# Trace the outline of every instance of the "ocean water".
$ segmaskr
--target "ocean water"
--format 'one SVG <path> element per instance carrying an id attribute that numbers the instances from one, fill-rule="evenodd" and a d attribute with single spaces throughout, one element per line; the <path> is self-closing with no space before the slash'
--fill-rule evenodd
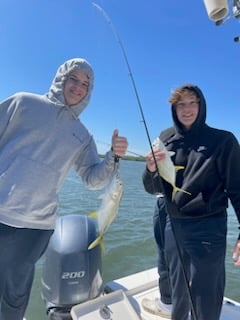
<path id="1" fill-rule="evenodd" d="M 120 206 L 117 218 L 110 227 L 104 238 L 104 241 L 106 253 L 103 257 L 103 276 L 104 282 L 125 276 L 132 273 L 155 267 L 157 263 L 156 247 L 153 236 L 152 223 L 152 217 L 156 199 L 155 197 L 145 192 L 142 183 L 142 173 L 145 166 L 144 162 L 131 161 L 121 160 L 120 175 L 124 183 L 124 194 Z M 82 214 L 86 215 L 96 210 L 99 206 L 101 200 L 97 197 L 104 191 L 90 191 L 85 189 L 73 170 L 66 180 L 60 195 L 60 202 L 59 215 L 74 214 Z M 240 267 L 233 267 L 231 256 L 234 244 L 238 235 L 237 220 L 230 205 L 229 211 L 228 230 L 228 245 L 226 261 L 226 266 L 227 274 L 225 295 L 230 298 L 240 301 Z M 44 304 L 41 297 L 41 285 L 40 281 L 41 277 L 43 259 L 41 259 L 36 266 L 36 273 L 26 316 L 28 320 L 47 320 Z"/>

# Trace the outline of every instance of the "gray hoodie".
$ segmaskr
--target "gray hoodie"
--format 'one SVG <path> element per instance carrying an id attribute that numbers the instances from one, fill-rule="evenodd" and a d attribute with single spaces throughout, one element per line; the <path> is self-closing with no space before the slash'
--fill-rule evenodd
<path id="1" fill-rule="evenodd" d="M 0 222 L 11 226 L 38 229 L 54 229 L 58 200 L 58 195 L 65 178 L 68 174 L 70 169 L 74 168 L 81 178 L 85 186 L 90 189 L 99 189 L 105 186 L 111 179 L 114 173 L 114 155 L 110 150 L 101 162 L 97 153 L 97 149 L 92 136 L 78 117 L 89 102 L 94 80 L 94 75 L 92 69 L 86 60 L 77 58 L 68 61 L 59 67 L 49 91 L 46 95 L 39 95 L 28 93 L 17 93 L 0 103 Z M 84 70 L 89 78 L 89 90 L 85 98 L 77 105 L 69 107 L 64 101 L 63 90 L 67 75 L 77 68 Z"/>

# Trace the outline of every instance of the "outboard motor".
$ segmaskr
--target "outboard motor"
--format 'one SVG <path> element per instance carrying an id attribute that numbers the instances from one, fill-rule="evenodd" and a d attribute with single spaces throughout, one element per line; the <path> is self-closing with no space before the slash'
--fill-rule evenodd
<path id="1" fill-rule="evenodd" d="M 43 264 L 42 285 L 42 297 L 45 303 L 48 316 L 50 320 L 68 320 L 72 319 L 70 313 L 71 308 L 75 305 L 97 297 L 101 293 L 103 281 L 102 278 L 102 269 L 101 250 L 99 245 L 88 251 L 89 244 L 96 239 L 97 235 L 96 227 L 92 218 L 82 215 L 68 215 L 57 218 L 55 230 L 51 238 L 45 254 L 45 260 Z"/>

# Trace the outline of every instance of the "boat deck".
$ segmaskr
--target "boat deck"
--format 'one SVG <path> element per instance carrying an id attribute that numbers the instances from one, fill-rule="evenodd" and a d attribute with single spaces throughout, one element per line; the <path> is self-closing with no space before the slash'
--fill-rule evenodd
<path id="1" fill-rule="evenodd" d="M 157 267 L 109 282 L 106 284 L 103 296 L 79 305 L 73 307 L 71 313 L 73 320 L 89 320 L 98 319 L 99 315 L 104 319 L 118 320 L 122 319 L 135 320 L 167 320 L 165 318 L 145 312 L 141 306 L 142 298 L 148 298 L 153 299 L 159 296 Z M 240 320 L 240 304 L 232 300 L 225 298 L 224 300 L 222 312 L 220 320 Z"/>

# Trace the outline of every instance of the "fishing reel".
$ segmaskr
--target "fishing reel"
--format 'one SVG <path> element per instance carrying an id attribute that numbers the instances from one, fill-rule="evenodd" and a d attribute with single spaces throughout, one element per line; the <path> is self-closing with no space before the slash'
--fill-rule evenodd
<path id="1" fill-rule="evenodd" d="M 222 25 L 232 18 L 240 19 L 240 0 L 204 0 L 204 2 L 207 12 L 209 19 L 213 20 L 214 21 L 216 26 Z M 240 36 L 237 36 L 233 38 L 234 42 L 240 42 Z M 231 8 L 230 13 L 229 11 L 229 7 Z"/>

